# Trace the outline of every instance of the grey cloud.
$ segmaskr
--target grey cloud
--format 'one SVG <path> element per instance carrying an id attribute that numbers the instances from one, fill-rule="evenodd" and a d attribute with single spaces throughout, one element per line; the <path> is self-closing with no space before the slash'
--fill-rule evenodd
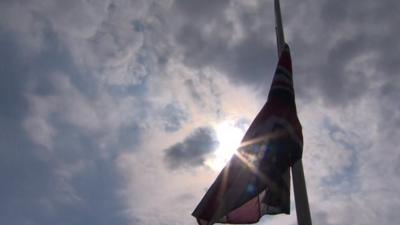
<path id="1" fill-rule="evenodd" d="M 247 130 L 248 127 L 250 126 L 251 122 L 249 119 L 245 118 L 242 118 L 238 119 L 235 123 L 235 127 L 237 127 L 244 131 Z"/>
<path id="2" fill-rule="evenodd" d="M 300 97 L 305 99 L 314 97 L 316 94 L 330 106 L 340 105 L 344 106 L 358 99 L 374 87 L 370 85 L 376 79 L 385 79 L 393 76 L 399 72 L 398 54 L 400 47 L 397 40 L 397 26 L 400 17 L 396 13 L 400 7 L 396 1 L 384 1 L 378 4 L 374 1 L 365 1 L 361 4 L 357 1 L 349 1 L 343 4 L 330 1 L 316 2 L 312 0 L 295 4 L 283 3 L 283 15 L 288 42 L 292 47 L 296 89 Z M 259 1 L 256 7 L 246 7 L 239 4 L 231 4 L 218 8 L 219 13 L 203 13 L 209 18 L 199 21 L 194 21 L 190 14 L 193 10 L 184 8 L 184 23 L 175 34 L 176 42 L 185 55 L 184 61 L 186 65 L 199 69 L 205 68 L 210 66 L 224 72 L 234 83 L 250 85 L 257 88 L 262 87 L 268 87 L 277 60 L 274 39 L 273 11 L 269 2 L 265 1 Z M 235 12 L 234 17 L 242 30 L 243 36 L 238 39 L 238 32 L 234 28 L 233 23 L 225 13 L 227 8 Z M 368 73 L 375 70 L 373 77 Z"/>
<path id="3" fill-rule="evenodd" d="M 195 0 L 176 0 L 175 2 L 175 6 L 179 9 L 185 14 L 189 17 L 193 17 L 193 20 L 204 19 L 208 19 L 211 17 L 217 16 L 221 14 L 224 9 L 229 5 L 230 1 L 228 0 L 222 0 L 218 1 L 208 0 L 199 1 Z"/>
<path id="4" fill-rule="evenodd" d="M 340 104 L 350 99 L 356 98 L 362 95 L 368 88 L 367 80 L 364 74 L 360 73 L 353 73 L 346 71 L 346 67 L 352 63 L 351 59 L 355 58 L 363 54 L 363 53 L 358 45 L 358 41 L 356 38 L 351 40 L 342 40 L 337 44 L 334 47 L 330 52 L 326 61 L 318 65 L 319 72 L 318 76 L 323 77 L 316 81 L 320 81 L 315 85 L 318 87 L 324 92 L 324 96 L 328 97 L 334 104 Z"/>
<path id="5" fill-rule="evenodd" d="M 165 160 L 170 169 L 176 169 L 183 166 L 187 167 L 200 166 L 204 161 L 206 155 L 214 150 L 218 146 L 218 142 L 216 139 L 215 131 L 211 128 L 207 127 L 202 127 L 195 130 L 190 134 L 182 141 L 172 146 L 165 150 Z"/>
<path id="6" fill-rule="evenodd" d="M 191 79 L 187 79 L 184 83 L 194 102 L 198 107 L 205 111 L 212 112 L 220 113 L 221 109 L 220 104 L 221 106 L 221 99 L 220 92 L 216 83 L 215 79 L 205 73 L 201 72 L 198 76 Z"/>
<path id="7" fill-rule="evenodd" d="M 106 150 L 99 144 L 101 137 L 86 132 L 68 121 L 60 108 L 47 115 L 44 119 L 57 131 L 52 137 L 53 145 L 51 149 L 45 149 L 33 142 L 31 136 L 23 126 L 23 121 L 31 115 L 33 106 L 26 95 L 32 95 L 45 101 L 63 93 L 63 88 L 54 84 L 53 75 L 59 72 L 69 80 L 71 85 L 85 98 L 94 100 L 99 93 L 94 81 L 82 75 L 79 71 L 57 35 L 48 26 L 45 38 L 46 45 L 34 55 L 30 55 L 29 50 L 25 51 L 26 46 L 21 44 L 17 38 L 18 34 L 5 31 L 0 26 L 0 45 L 2 60 L 0 81 L 0 122 L 2 129 L 0 136 L 0 175 L 1 179 L 0 196 L 2 203 L 0 207 L 0 224 L 107 224 L 127 224 L 131 222 L 123 213 L 125 207 L 122 200 L 118 194 L 123 184 L 118 172 L 114 164 L 114 160 L 120 149 L 127 146 L 131 147 L 137 144 L 138 129 L 134 124 L 116 133 L 118 144 L 109 142 Z M 67 101 L 58 102 L 59 106 L 68 107 Z M 33 127 L 33 131 L 40 134 L 40 127 Z M 67 99 L 74 96 L 63 96 Z M 46 110 L 38 105 L 39 109 Z"/>
<path id="8" fill-rule="evenodd" d="M 212 78 L 203 75 L 208 67 L 227 75 L 234 84 L 258 87 L 265 93 L 276 63 L 272 1 L 254 1 L 247 3 L 240 1 L 176 1 L 170 9 L 170 3 L 139 1 L 105 1 L 98 3 L 74 1 L 60 4 L 49 1 L 33 1 L 23 4 L 19 1 L 2 1 L 0 9 L 0 53 L 2 61 L 0 68 L 0 122 L 2 129 L 0 133 L 0 200 L 0 224 L 133 224 L 144 224 L 149 221 L 128 220 L 124 203 L 119 194 L 124 185 L 114 160 L 126 150 L 138 150 L 143 129 L 157 123 L 166 131 L 176 131 L 191 119 L 184 109 L 186 105 L 162 103 L 161 108 L 156 96 L 149 96 L 149 89 L 158 91 L 152 80 L 167 79 L 164 66 L 174 60 L 194 70 L 196 75 L 187 79 L 184 87 L 198 105 L 206 111 L 221 110 L 221 95 Z M 379 224 L 396 223 L 399 200 L 391 197 L 399 195 L 398 130 L 400 125 L 399 102 L 400 95 L 398 24 L 400 24 L 399 2 L 390 0 L 376 1 L 310 1 L 298 2 L 284 0 L 282 4 L 287 38 L 292 50 L 295 77 L 296 93 L 301 101 L 322 102 L 337 110 L 338 116 L 347 116 L 339 108 L 371 101 L 370 107 L 373 118 L 364 122 L 378 136 L 366 141 L 371 147 L 350 140 L 361 138 L 335 123 L 328 124 L 327 140 L 335 142 L 337 147 L 356 152 L 345 159 L 352 163 L 322 178 L 324 186 L 310 192 L 310 198 L 324 192 L 329 197 L 326 204 L 320 201 L 314 204 L 316 224 L 337 224 L 350 221 L 354 224 Z M 195 130 L 180 142 L 165 150 L 164 160 L 171 169 L 201 165 L 218 143 L 212 128 L 203 127 Z M 49 104 L 48 99 L 58 100 L 49 114 L 40 115 L 56 132 L 51 136 L 52 148 L 47 150 L 34 142 L 21 123 L 32 114 L 32 105 L 27 95 L 31 95 Z M 66 79 L 67 88 L 57 85 L 53 82 L 55 73 Z M 250 121 L 242 120 L 237 125 L 244 129 Z M 350 204 L 342 199 L 349 199 L 358 203 Z M 33 126 L 33 131 L 40 133 L 39 127 Z M 189 196 L 179 195 L 189 203 Z M 366 213 L 370 215 L 365 220 L 360 216 Z M 335 204 L 335 208 L 328 212 L 330 204 Z M 100 120 L 93 122 L 88 114 Z M 320 151 L 329 156 L 336 153 Z M 367 115 L 367 110 L 358 114 Z"/>
<path id="9" fill-rule="evenodd" d="M 322 183 L 326 188 L 327 192 L 331 191 L 334 192 L 344 190 L 348 191 L 346 194 L 354 193 L 360 191 L 360 185 L 359 175 L 360 159 L 358 155 L 358 152 L 368 148 L 369 146 L 361 144 L 359 140 L 361 139 L 354 131 L 348 130 L 343 129 L 340 124 L 336 124 L 332 121 L 327 118 L 324 123 L 324 125 L 329 132 L 329 136 L 331 140 L 335 143 L 337 147 L 343 149 L 348 155 L 347 164 L 342 168 L 338 168 L 332 173 L 328 176 L 322 178 Z M 337 154 L 339 153 L 333 152 L 330 154 Z"/>
<path id="10" fill-rule="evenodd" d="M 256 8 L 252 10 L 238 12 L 241 17 L 238 21 L 244 34 L 244 38 L 239 38 L 234 27 L 233 21 L 226 19 L 224 8 L 219 9 L 218 16 L 214 15 L 210 15 L 206 21 L 191 21 L 190 16 L 185 17 L 186 22 L 178 31 L 175 36 L 177 44 L 181 46 L 185 55 L 184 62 L 189 66 L 199 69 L 210 66 L 218 69 L 228 75 L 234 83 L 258 85 L 264 84 L 267 78 L 272 77 L 273 67 L 276 62 L 276 50 L 274 44 L 267 41 L 268 34 L 272 34 L 272 32 L 267 32 L 267 25 L 262 23 L 257 23 L 251 15 L 266 10 L 267 4 L 260 4 L 260 9 Z"/>
<path id="11" fill-rule="evenodd" d="M 169 132 L 174 132 L 180 129 L 183 124 L 189 119 L 189 116 L 182 106 L 176 103 L 171 103 L 167 105 L 166 105 L 162 113 L 162 117 L 164 118 L 164 129 Z"/>
<path id="12" fill-rule="evenodd" d="M 21 52 L 16 52 L 15 49 L 16 44 L 13 40 L 14 37 L 11 35 L 7 35 L 0 30 L 0 46 L 2 58 L 2 63 L 0 68 L 1 74 L 0 79 L 0 99 L 1 105 L 0 110 L 0 114 L 6 118 L 20 119 L 24 114 L 24 110 L 22 110 L 26 104 L 26 101 L 21 90 L 24 88 L 25 84 L 22 80 L 24 79 L 24 74 L 29 72 L 20 67 L 19 63 L 22 59 Z"/>
<path id="13" fill-rule="evenodd" d="M 379 90 L 379 96 L 381 96 L 379 103 L 378 101 L 379 106 L 378 109 L 381 115 L 379 119 L 379 129 L 382 135 L 395 140 L 398 138 L 398 132 L 397 130 L 400 125 L 400 105 L 399 101 L 400 97 L 400 83 L 395 80 L 390 79 L 381 86 Z"/>
<path id="14" fill-rule="evenodd" d="M 128 218 L 122 215 L 124 207 L 117 191 L 121 188 L 122 180 L 114 167 L 112 158 L 101 159 L 97 145 L 93 139 L 71 127 L 56 127 L 63 132 L 57 134 L 53 153 L 43 154 L 43 150 L 32 142 L 18 122 L 5 117 L 1 115 L 0 120 L 4 132 L 0 136 L 0 174 L 1 180 L 0 195 L 2 202 L 0 209 L 0 223 L 5 224 L 68 224 L 129 224 Z"/>
<path id="15" fill-rule="evenodd" d="M 398 35 L 396 27 L 400 17 L 392 12 L 399 10 L 400 6 L 397 1 L 383 1 L 378 4 L 374 1 L 365 1 L 361 4 L 357 1 L 348 1 L 344 4 L 333 1 L 325 1 L 318 5 L 313 1 L 301 3 L 310 6 L 310 8 L 298 6 L 285 13 L 293 40 L 294 69 L 297 77 L 299 93 L 312 96 L 315 91 L 323 98 L 324 102 L 332 106 L 345 105 L 358 100 L 366 93 L 373 91 L 373 84 L 378 80 L 384 80 L 398 73 L 399 69 L 397 56 L 399 47 L 398 41 L 392 38 Z M 306 9 L 310 13 L 305 13 Z M 296 18 L 298 14 L 301 18 Z M 317 20 L 312 18 L 322 18 Z"/>
<path id="16" fill-rule="evenodd" d="M 333 224 L 329 222 L 329 218 L 327 214 L 329 213 L 322 211 L 321 211 L 317 209 L 312 213 L 312 221 L 314 224 L 325 225 L 329 225 Z"/>

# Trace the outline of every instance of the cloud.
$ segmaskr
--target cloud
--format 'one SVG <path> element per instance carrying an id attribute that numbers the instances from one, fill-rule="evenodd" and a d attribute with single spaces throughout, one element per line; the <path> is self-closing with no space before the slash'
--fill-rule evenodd
<path id="1" fill-rule="evenodd" d="M 210 0 L 202 1 L 189 0 L 189 1 L 182 0 L 179 0 L 175 1 L 175 6 L 179 9 L 185 14 L 189 16 L 192 16 L 197 17 L 192 20 L 196 20 L 197 18 L 201 18 L 206 19 L 212 16 L 220 15 L 221 10 L 224 10 L 228 5 L 229 7 L 229 0 L 214 1 Z"/>
<path id="2" fill-rule="evenodd" d="M 165 107 L 163 113 L 165 128 L 166 131 L 173 132 L 179 130 L 184 123 L 188 120 L 188 116 L 186 110 L 185 112 L 181 105 L 171 103 L 166 106 Z"/>
<path id="3" fill-rule="evenodd" d="M 333 5 L 328 0 L 318 4 L 313 1 L 309 1 L 295 4 L 283 2 L 284 21 L 289 44 L 295 43 L 292 48 L 297 94 L 309 98 L 316 95 L 322 98 L 327 105 L 344 105 L 357 100 L 366 92 L 372 88 L 370 79 L 379 79 L 375 74 L 389 77 L 399 69 L 395 61 L 398 46 L 395 38 L 397 15 L 393 14 L 393 9 L 400 7 L 393 1 L 386 1 L 378 5 L 372 1 L 368 1 L 361 5 L 355 0 L 342 5 Z M 235 83 L 251 85 L 257 88 L 270 82 L 276 61 L 273 15 L 265 13 L 271 11 L 272 2 L 257 1 L 253 4 L 242 4 L 232 0 L 231 4 L 222 4 L 217 7 L 220 13 L 204 13 L 201 19 L 194 21 L 196 17 L 189 16 L 191 8 L 186 8 L 177 3 L 179 9 L 184 12 L 182 16 L 184 21 L 175 33 L 176 44 L 181 47 L 184 55 L 184 63 L 192 68 L 199 69 L 206 67 L 213 67 L 221 71 Z M 205 5 L 198 5 L 199 10 L 209 7 Z M 382 14 L 387 9 L 388 14 Z M 250 16 L 256 14 L 260 16 Z"/>
<path id="4" fill-rule="evenodd" d="M 185 23 L 180 27 L 175 36 L 177 44 L 182 47 L 182 50 L 185 56 L 184 63 L 189 66 L 198 69 L 210 66 L 220 70 L 230 78 L 233 82 L 241 84 L 251 84 L 257 86 L 257 84 L 264 83 L 267 77 L 272 77 L 273 67 L 275 63 L 276 51 L 273 42 L 267 41 L 266 25 L 272 25 L 271 21 L 267 24 L 252 20 L 247 20 L 251 14 L 258 13 L 264 10 L 270 5 L 261 3 L 254 7 L 244 6 L 236 2 L 229 4 L 219 4 L 219 8 L 209 10 L 209 14 L 202 14 L 202 20 L 195 20 L 190 15 L 184 18 Z M 201 5 L 196 8 L 203 8 L 212 7 L 212 5 Z M 189 15 L 190 9 L 184 8 L 185 12 Z M 262 35 L 264 31 L 266 35 Z"/>
<path id="5" fill-rule="evenodd" d="M 40 135 L 44 135 L 38 126 L 34 126 L 26 132 L 26 126 L 13 118 L 6 119 L 2 114 L 0 121 L 7 133 L 3 133 L 0 137 L 1 153 L 0 152 L 1 183 L 0 194 L 2 201 L 0 216 L 1 223 L 16 224 L 52 224 L 61 222 L 71 224 L 103 224 L 116 223 L 127 224 L 128 220 L 123 214 L 123 201 L 119 200 L 118 192 L 123 182 L 114 168 L 114 161 L 100 153 L 93 137 L 77 129 L 51 121 L 52 125 L 58 132 L 49 137 L 51 141 L 51 151 L 43 151 L 43 145 L 37 145 L 37 139 L 32 139 L 31 132 L 36 132 Z M 48 117 L 41 118 L 49 124 Z"/>
<path id="6" fill-rule="evenodd" d="M 319 95 L 329 105 L 343 105 L 356 101 L 372 89 L 383 77 L 390 78 L 394 71 L 398 71 L 398 67 L 394 65 L 387 65 L 391 57 L 387 57 L 388 61 L 383 63 L 382 59 L 391 54 L 398 45 L 392 38 L 396 33 L 395 24 L 399 17 L 392 14 L 392 9 L 400 7 L 395 1 L 385 1 L 378 5 L 372 1 L 367 1 L 361 5 L 356 1 L 350 1 L 345 4 L 336 5 L 329 1 L 324 1 L 317 5 L 313 0 L 297 5 L 288 6 L 293 12 L 289 11 L 286 15 L 288 37 L 297 45 L 292 47 L 293 53 L 295 74 L 299 77 L 297 86 L 301 93 L 308 92 L 313 95 Z M 305 58 L 305 48 L 310 50 Z M 321 19 L 313 20 L 316 16 Z M 388 14 L 382 15 L 386 10 Z M 309 8 L 304 6 L 313 6 Z M 309 21 L 309 23 L 302 22 Z"/>
<path id="7" fill-rule="evenodd" d="M 192 166 L 197 166 L 201 165 L 204 161 L 206 155 L 214 150 L 218 145 L 218 141 L 216 140 L 216 136 L 215 132 L 212 128 L 206 127 L 202 127 L 195 130 L 190 134 L 182 141 L 172 146 L 165 150 L 165 159 L 168 165 L 171 169 L 175 169 L 185 165 L 185 167 Z"/>
<path id="8" fill-rule="evenodd" d="M 99 79 L 85 75 L 83 68 L 72 60 L 68 45 L 58 31 L 53 30 L 46 20 L 53 18 L 55 24 L 58 19 L 71 25 L 67 15 L 58 14 L 61 18 L 46 14 L 46 7 L 53 7 L 50 3 L 21 5 L 16 2 L 2 2 L 5 6 L 0 10 L 6 12 L 6 21 L 0 25 L 0 45 L 4 65 L 1 70 L 0 124 L 7 132 L 0 134 L 1 158 L 1 182 L 0 195 L 3 200 L 0 215 L 0 223 L 15 224 L 52 224 L 57 223 L 80 224 L 100 224 L 107 223 L 126 224 L 130 222 L 124 213 L 125 208 L 124 201 L 120 199 L 119 192 L 123 186 L 123 180 L 119 177 L 113 160 L 119 151 L 131 150 L 138 142 L 138 133 L 139 125 L 134 122 L 135 114 L 132 106 L 136 101 L 131 97 L 118 99 L 98 88 Z M 70 30 L 72 35 L 86 35 L 65 25 L 62 29 Z M 79 13 L 79 4 L 69 9 L 69 13 Z M 18 23 L 29 23 L 32 29 L 26 29 Z M 14 18 L 20 13 L 24 13 L 23 18 Z M 48 13 L 57 13 L 52 8 Z"/>
<path id="9" fill-rule="evenodd" d="M 276 61 L 273 13 L 273 1 L 255 0 L 191 1 L 143 1 L 107 0 L 94 2 L 77 0 L 65 2 L 41 0 L 37 1 L 0 1 L 0 52 L 2 60 L 0 83 L 0 123 L 3 131 L 0 135 L 0 195 L 4 202 L 0 207 L 0 223 L 9 224 L 195 224 L 190 213 L 214 178 L 217 173 L 199 165 L 219 145 L 212 127 L 225 120 L 237 121 L 241 128 L 249 123 L 264 103 Z M 389 224 L 397 222 L 398 195 L 400 190 L 398 141 L 400 78 L 398 32 L 397 26 L 400 22 L 399 1 L 348 1 L 340 5 L 328 0 L 320 1 L 281 1 L 287 41 L 291 44 L 298 111 L 304 128 L 305 146 L 303 159 L 313 219 L 319 224 Z M 261 224 L 277 220 L 283 224 L 292 224 L 296 219 L 292 216 L 267 217 Z"/>

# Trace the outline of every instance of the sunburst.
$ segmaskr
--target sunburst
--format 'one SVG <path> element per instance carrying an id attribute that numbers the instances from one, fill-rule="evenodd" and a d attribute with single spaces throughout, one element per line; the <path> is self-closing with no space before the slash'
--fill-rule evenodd
<path id="1" fill-rule="evenodd" d="M 220 123 L 215 126 L 216 133 L 219 145 L 214 153 L 214 157 L 206 161 L 206 163 L 209 167 L 215 171 L 220 171 L 226 164 L 235 153 L 240 144 L 240 142 L 244 134 L 244 130 L 236 126 L 234 121 L 227 120 Z"/>

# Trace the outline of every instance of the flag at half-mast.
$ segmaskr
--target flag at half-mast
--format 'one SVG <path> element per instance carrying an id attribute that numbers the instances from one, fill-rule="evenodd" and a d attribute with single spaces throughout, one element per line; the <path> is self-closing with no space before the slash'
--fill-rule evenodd
<path id="1" fill-rule="evenodd" d="M 210 225 L 216 223 L 246 224 L 258 222 L 262 215 L 269 214 L 290 213 L 290 190 L 289 167 L 301 158 L 303 145 L 302 128 L 297 116 L 295 101 L 295 95 L 293 87 L 292 66 L 289 46 L 285 44 L 274 75 L 267 101 L 250 126 L 242 140 L 240 147 L 216 179 L 192 214 L 197 220 L 200 225 Z"/>

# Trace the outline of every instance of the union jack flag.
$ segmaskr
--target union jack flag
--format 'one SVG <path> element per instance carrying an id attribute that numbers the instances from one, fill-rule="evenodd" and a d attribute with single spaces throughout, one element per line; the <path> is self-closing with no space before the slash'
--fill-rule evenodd
<path id="1" fill-rule="evenodd" d="M 302 128 L 297 116 L 295 101 L 295 95 L 293 87 L 292 66 L 289 46 L 285 44 L 274 75 L 267 101 L 250 126 L 243 138 L 240 146 L 236 153 L 218 176 L 192 214 L 197 220 L 200 225 L 210 225 L 216 223 L 229 223 L 238 224 L 257 223 L 262 215 L 269 214 L 290 213 L 290 190 L 289 167 L 302 157 L 303 140 Z"/>

